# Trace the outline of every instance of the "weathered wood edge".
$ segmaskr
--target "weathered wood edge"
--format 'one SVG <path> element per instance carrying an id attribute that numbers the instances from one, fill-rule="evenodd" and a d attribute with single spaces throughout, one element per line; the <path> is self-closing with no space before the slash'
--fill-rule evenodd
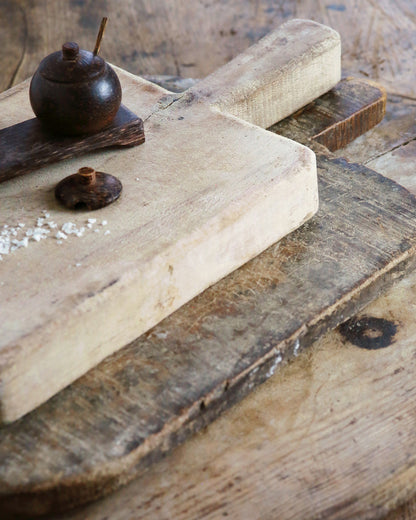
<path id="1" fill-rule="evenodd" d="M 386 90 L 380 85 L 370 80 L 349 77 L 343 79 L 330 91 L 304 107 L 288 118 L 272 126 L 271 130 L 279 134 L 305 144 L 315 150 L 319 150 L 317 143 L 324 146 L 328 150 L 332 152 L 340 149 L 381 122 L 385 114 L 387 97 Z"/>
<path id="2" fill-rule="evenodd" d="M 348 78 L 341 82 L 339 87 L 346 86 L 344 88 L 353 87 L 349 95 L 355 97 L 355 89 L 364 85 L 367 89 L 367 95 L 374 94 L 374 98 L 369 97 L 367 105 L 355 112 L 342 118 L 315 135 L 311 139 L 323 145 L 332 152 L 341 149 L 361 135 L 365 133 L 383 120 L 386 111 L 387 93 L 382 86 L 370 81 L 356 80 L 352 78 Z M 331 98 L 328 94 L 328 103 Z M 359 94 L 356 98 L 360 99 Z"/>
<path id="3" fill-rule="evenodd" d="M 54 512 L 62 512 L 98 499 L 109 494 L 144 473 L 154 463 L 161 459 L 171 450 L 208 425 L 226 410 L 240 401 L 257 386 L 265 382 L 276 363 L 275 349 L 280 349 L 277 344 L 272 351 L 243 373 L 219 386 L 209 393 L 187 410 L 174 423 L 167 424 L 150 442 L 156 446 L 136 463 L 134 451 L 119 465 L 124 466 L 124 471 L 109 470 L 107 474 L 101 468 L 97 475 L 83 476 L 82 480 L 70 482 L 58 482 L 49 488 L 27 492 L 19 492 L 0 498 L 0 506 L 9 519 L 15 519 L 17 514 L 24 517 Z M 281 367 L 295 357 L 293 353 L 299 342 L 302 350 L 308 347 L 326 331 L 337 326 L 344 320 L 352 316 L 361 310 L 369 303 L 416 267 L 416 260 L 414 254 L 398 263 L 395 268 L 374 281 L 362 294 L 362 298 L 355 306 L 352 300 L 345 302 L 343 307 L 339 307 L 336 314 L 332 315 L 329 321 L 324 324 L 322 320 L 309 329 L 303 337 L 301 331 L 287 340 L 286 346 L 289 353 L 282 362 Z M 225 392 L 228 399 L 220 399 Z M 77 501 L 73 502 L 75 496 Z"/>
<path id="4" fill-rule="evenodd" d="M 202 397 L 173 421 L 164 425 L 163 429 L 145 441 L 151 450 L 142 457 L 137 451 L 142 451 L 146 446 L 134 451 L 110 467 L 106 466 L 95 471 L 91 475 L 83 474 L 79 479 L 46 483 L 39 488 L 22 489 L 13 494 L 0 496 L 0 506 L 11 512 L 19 511 L 30 515 L 39 514 L 49 511 L 61 511 L 94 500 L 111 492 L 145 471 L 150 465 L 188 437 L 214 420 L 220 413 L 240 400 L 257 385 L 265 381 L 276 367 L 276 357 L 284 354 L 283 364 L 297 354 L 299 350 L 307 347 L 328 329 L 336 326 L 342 321 L 354 314 L 373 299 L 394 280 L 400 278 L 414 267 L 414 249 L 400 256 L 392 271 L 379 272 L 377 276 L 364 291 L 355 298 L 354 291 L 345 297 L 334 315 L 331 308 L 315 323 L 302 328 L 281 344 L 274 346 L 268 353 L 235 377 L 218 386 Z M 318 164 L 329 160 L 326 153 L 318 157 Z M 305 134 L 297 130 L 297 140 Z M 345 88 L 346 83 L 342 82 L 337 87 Z M 322 151 L 323 145 L 318 145 L 314 148 Z M 292 116 L 281 123 L 293 121 Z M 228 398 L 222 403 L 224 391 Z M 308 125 L 303 132 L 312 128 Z M 343 159 L 338 159 L 338 164 L 342 163 Z"/>
<path id="5" fill-rule="evenodd" d="M 43 166 L 74 157 L 99 149 L 115 146 L 136 146 L 142 144 L 145 140 L 143 121 L 122 104 L 111 126 L 93 135 L 76 137 L 61 137 L 50 134 L 43 129 L 39 121 L 34 118 L 0 130 L 0 183 L 33 171 Z"/>
<path id="6" fill-rule="evenodd" d="M 150 436 L 137 448 L 133 447 L 130 453 L 113 462 L 104 465 L 78 477 L 43 483 L 29 490 L 24 487 L 14 493 L 0 495 L 0 510 L 9 513 L 18 513 L 32 516 L 52 512 L 60 512 L 102 497 L 140 475 L 153 463 L 163 457 L 166 453 L 212 421 L 222 412 L 240 400 L 255 387 L 266 380 L 278 365 L 286 363 L 311 344 L 326 331 L 335 327 L 361 310 L 370 302 L 416 267 L 416 243 L 409 247 L 405 243 L 404 251 L 389 262 L 361 285 L 354 287 L 335 304 L 323 310 L 319 316 L 304 324 L 292 335 L 279 343 L 271 345 L 267 352 L 248 367 L 215 387 L 187 408 L 155 434 Z M 384 178 L 375 172 L 341 159 L 334 159 L 320 154 L 317 165 L 326 168 L 331 164 L 335 164 L 339 167 L 349 166 L 353 174 L 355 169 L 367 170 L 368 174 Z M 416 198 L 412 196 L 403 188 L 391 181 L 394 186 L 416 202 Z"/>
<path id="7" fill-rule="evenodd" d="M 62 314 L 57 306 L 56 314 L 44 299 L 49 320 L 26 335 L 20 342 L 20 351 L 11 347 L 16 362 L 12 364 L 16 376 L 4 365 L 4 392 L 2 422 L 13 422 L 32 410 L 118 349 L 133 340 L 186 301 L 301 224 L 317 210 L 318 198 L 314 155 L 293 142 L 305 158 L 298 163 L 304 173 L 310 173 L 298 193 L 288 190 L 296 200 L 285 199 L 281 204 L 273 203 L 270 191 L 265 199 L 253 198 L 253 191 L 240 201 L 255 199 L 257 234 L 250 222 L 250 212 L 239 213 L 236 229 L 241 230 L 241 238 L 233 232 L 232 241 L 241 240 L 245 245 L 241 251 L 225 248 L 231 253 L 195 271 L 194 283 L 190 284 L 187 274 L 179 269 L 181 262 L 173 265 L 178 296 L 161 305 L 159 294 L 150 289 L 151 298 L 147 298 L 143 308 L 151 308 L 145 319 L 135 320 L 138 309 L 126 308 L 118 314 L 115 309 L 107 323 L 107 334 L 101 327 L 94 336 L 88 333 L 96 321 L 113 306 L 121 308 L 110 294 L 120 295 L 120 290 L 126 290 L 124 300 L 140 301 L 143 283 L 140 270 L 133 266 L 129 272 L 131 283 L 125 284 L 121 279 L 101 297 L 90 300 L 86 306 L 94 307 L 94 312 L 85 312 L 82 301 L 71 307 L 69 300 L 65 299 L 71 309 Z M 220 73 L 208 76 L 183 96 L 167 95 L 144 104 L 146 86 L 141 79 L 132 77 L 132 83 L 139 85 L 144 97 L 130 89 L 130 104 L 156 130 L 158 118 L 167 122 L 172 112 L 196 106 L 189 115 L 200 111 L 229 125 L 246 125 L 220 111 L 236 108 L 231 101 L 244 101 L 243 106 L 239 106 L 238 115 L 247 122 L 256 122 L 266 126 L 291 113 L 331 88 L 339 81 L 341 73 L 339 35 L 331 29 L 311 21 L 292 20 L 258 42 L 254 49 L 249 49 L 221 69 Z M 50 384 L 37 384 L 36 361 L 27 365 L 27 357 L 22 354 L 25 349 L 34 356 L 39 342 L 42 342 L 43 366 L 51 370 L 46 377 Z M 222 240 L 226 240 L 227 231 L 235 226 L 227 217 L 234 212 L 234 204 L 224 209 L 224 219 L 220 212 L 209 224 L 215 229 L 215 222 L 221 222 Z M 78 339 L 79 343 L 85 341 L 83 359 L 69 356 L 73 342 L 69 338 L 75 329 L 85 331 Z M 58 353 L 53 327 L 62 319 L 61 331 L 69 343 L 61 343 L 62 355 Z M 286 83 L 297 85 L 289 104 L 283 102 Z M 290 206 L 290 226 L 285 227 L 286 217 L 280 219 L 281 209 Z M 171 155 L 171 150 L 166 146 L 159 146 L 157 154 Z M 274 227 L 269 212 L 273 212 L 281 225 Z M 285 179 L 275 176 L 273 182 L 286 184 L 290 176 Z M 33 392 L 22 395 L 27 382 L 29 388 L 33 383 Z M 85 313 L 86 319 L 79 328 L 79 312 Z M 250 241 L 246 230 L 250 230 L 257 235 Z M 224 144 L 234 137 L 226 131 Z M 153 163 L 146 146 L 145 160 Z M 43 319 L 37 312 L 35 320 L 40 325 Z M 163 160 L 168 164 L 177 164 L 168 157 Z M 201 260 L 207 257 L 203 253 L 195 252 Z M 285 147 L 290 144 L 273 137 Z M 216 141 L 212 149 L 222 150 Z M 174 247 L 165 253 L 176 255 Z M 125 320 L 125 327 L 118 327 L 120 320 Z M 58 360 L 54 363 L 46 362 L 46 358 Z M 135 161 L 131 154 L 127 154 L 134 165 Z M 176 125 L 172 119 L 174 137 Z M 277 105 L 281 113 L 273 111 Z M 217 141 L 216 132 L 210 134 Z M 280 165 L 276 163 L 273 167 L 280 169 Z M 290 153 L 286 160 L 292 161 Z M 304 81 L 305 74 L 310 81 Z M 299 197 L 305 198 L 299 204 Z M 114 340 L 107 339 L 114 334 Z M 151 91 L 158 92 L 154 86 Z M 117 270 L 117 263 L 112 267 Z"/>

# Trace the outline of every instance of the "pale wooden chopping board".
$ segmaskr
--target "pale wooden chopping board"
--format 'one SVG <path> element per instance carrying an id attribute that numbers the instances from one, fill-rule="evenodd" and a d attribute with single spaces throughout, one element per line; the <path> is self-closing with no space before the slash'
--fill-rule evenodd
<path id="1" fill-rule="evenodd" d="M 317 128 L 329 127 L 332 133 L 345 128 L 344 118 L 356 120 L 359 128 L 363 113 L 372 114 L 378 104 L 383 106 L 385 98 L 379 89 L 348 80 L 272 129 L 308 143 L 321 153 L 317 156 L 321 201 L 319 212 L 310 222 L 210 288 L 132 343 L 111 356 L 83 377 L 23 419 L 0 428 L 0 510 L 34 515 L 73 507 L 108 493 L 147 469 L 175 446 L 279 370 L 292 356 L 296 356 L 326 330 L 345 320 L 414 266 L 416 245 L 416 200 L 404 189 L 363 166 L 332 158 L 314 139 Z M 140 511 L 146 515 L 144 505 Z"/>
<path id="2" fill-rule="evenodd" d="M 331 88 L 340 78 L 340 37 L 332 30 L 310 21 L 291 21 L 183 95 L 175 95 L 118 69 L 123 89 L 123 102 L 145 121 L 146 143 L 139 148 L 102 152 L 49 167 L 1 185 L 0 226 L 15 227 L 18 234 L 36 226 L 38 217 L 57 224 L 59 230 L 67 222 L 86 228 L 82 237 L 71 235 L 59 244 L 53 228 L 47 238 L 20 248 L 3 257 L 0 267 L 0 320 L 2 327 L 0 349 L 1 421 L 12 421 L 36 407 L 113 352 L 147 330 L 210 285 L 250 259 L 310 218 L 317 211 L 318 201 L 315 156 L 310 150 L 299 144 L 261 129 L 286 116 Z M 121 200 L 99 212 L 76 214 L 63 209 L 54 201 L 53 188 L 59 180 L 86 164 L 119 177 L 124 187 Z M 2 111 L 1 128 L 31 117 L 26 83 L 3 94 L 0 100 Z"/>

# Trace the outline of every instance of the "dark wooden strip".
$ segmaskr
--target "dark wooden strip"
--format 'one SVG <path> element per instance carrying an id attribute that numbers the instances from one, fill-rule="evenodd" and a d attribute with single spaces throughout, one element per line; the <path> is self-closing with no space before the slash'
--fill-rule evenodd
<path id="1" fill-rule="evenodd" d="M 49 133 L 44 130 L 36 118 L 31 119 L 4 129 L 0 130 L 0 182 L 28 173 L 46 165 L 86 153 L 95 150 L 113 146 L 135 146 L 143 143 L 145 139 L 142 120 L 132 112 L 122 105 L 110 127 L 93 135 L 81 137 L 60 137 Z"/>
<path id="2" fill-rule="evenodd" d="M 311 146 L 311 142 L 315 141 L 325 146 L 328 150 L 333 151 L 340 149 L 379 123 L 384 117 L 386 106 L 386 93 L 384 89 L 370 81 L 352 78 L 348 78 L 343 80 L 329 92 L 312 102 L 292 116 L 273 126 L 272 131 Z"/>

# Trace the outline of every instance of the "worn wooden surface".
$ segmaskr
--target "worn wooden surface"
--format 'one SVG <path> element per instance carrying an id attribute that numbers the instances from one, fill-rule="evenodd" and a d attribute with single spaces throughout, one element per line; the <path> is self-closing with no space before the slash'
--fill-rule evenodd
<path id="1" fill-rule="evenodd" d="M 244 50 L 281 23 L 292 18 L 311 19 L 330 26 L 339 32 L 342 38 L 344 75 L 352 74 L 380 81 L 391 93 L 412 96 L 414 92 L 413 65 L 416 58 L 415 7 L 413 0 L 399 0 L 323 2 L 316 0 L 229 0 L 225 2 L 206 0 L 202 2 L 137 0 L 98 0 L 93 2 L 89 0 L 0 0 L 0 19 L 7 21 L 2 27 L 0 38 L 2 53 L 2 75 L 0 79 L 0 91 L 21 82 L 34 72 L 41 58 L 60 47 L 63 41 L 76 40 L 82 48 L 93 49 L 96 30 L 104 13 L 110 18 L 100 52 L 108 61 L 122 66 L 134 74 L 166 74 L 199 79 L 206 76 Z"/>
<path id="2" fill-rule="evenodd" d="M 301 140 L 306 146 L 312 146 L 315 141 L 331 151 L 339 150 L 358 137 L 364 134 L 379 123 L 384 118 L 386 103 L 386 93 L 383 88 L 368 81 L 351 78 L 346 78 L 333 89 L 313 102 L 304 107 L 291 117 L 273 128 L 272 130 L 287 137 Z"/>
<path id="3" fill-rule="evenodd" d="M 344 358 L 334 357 L 333 349 L 340 346 L 337 335 L 329 337 L 327 353 L 330 358 L 326 371 L 319 373 L 319 364 L 305 360 L 298 372 L 283 372 L 285 379 L 294 374 L 291 390 L 304 389 L 300 399 L 281 407 L 281 378 L 273 378 L 258 390 L 255 402 L 248 398 L 236 409 L 212 425 L 127 488 L 75 515 L 77 519 L 130 518 L 138 516 L 142 508 L 153 508 L 154 518 L 168 519 L 175 510 L 178 518 L 191 517 L 196 510 L 202 518 L 227 518 L 274 519 L 282 507 L 303 506 L 304 517 L 309 518 L 318 513 L 322 497 L 336 509 L 337 518 L 351 518 L 345 511 L 353 501 L 356 506 L 354 518 L 382 518 L 398 502 L 408 499 L 416 490 L 412 469 L 414 414 L 411 392 L 400 396 L 399 402 L 407 407 L 404 416 L 393 398 L 378 431 L 361 424 L 370 411 L 376 411 L 388 388 L 398 389 L 403 383 L 393 372 L 399 368 L 404 379 L 411 382 L 414 370 L 407 356 L 412 353 L 411 308 L 406 290 L 398 294 L 397 316 L 403 327 L 404 341 L 397 341 L 389 349 L 371 352 L 372 356 L 383 355 L 378 363 L 371 357 L 365 370 L 361 370 L 362 359 L 349 364 L 347 374 L 342 363 L 350 359 L 350 348 Z M 302 16 L 324 21 L 340 31 L 343 39 L 343 64 L 346 74 L 370 76 L 386 85 L 388 92 L 387 117 L 377 128 L 342 151 L 359 162 L 376 162 L 380 171 L 414 187 L 414 149 L 416 109 L 413 67 L 415 48 L 415 4 L 409 0 L 328 4 L 309 0 L 300 2 L 241 1 L 193 3 L 149 2 L 143 11 L 143 2 L 125 2 L 126 15 L 114 2 L 106 2 L 106 7 L 120 11 L 115 18 L 122 28 L 123 40 L 115 36 L 111 39 L 114 56 L 117 52 L 129 70 L 146 73 L 180 73 L 185 76 L 202 77 L 249 45 L 252 40 L 286 17 Z M 20 82 L 36 67 L 37 59 L 30 61 L 35 53 L 39 59 L 61 42 L 63 32 L 70 33 L 74 16 L 78 21 L 82 10 L 82 26 L 95 25 L 100 15 L 94 10 L 103 3 L 71 2 L 71 16 L 68 1 L 0 2 L 0 9 L 14 22 L 3 26 L 0 37 L 10 51 L 2 54 L 2 82 Z M 315 454 L 316 437 L 303 436 L 307 449 L 300 453 L 299 464 L 291 472 L 293 486 L 282 498 L 277 492 L 288 478 L 277 473 L 273 445 L 278 437 L 276 432 L 284 410 L 291 411 L 283 425 L 302 425 L 302 404 L 309 394 L 313 413 L 311 428 L 316 420 L 322 434 L 333 431 L 330 422 L 318 420 L 329 411 L 327 397 L 340 406 L 345 395 L 355 403 L 354 414 L 346 406 L 344 414 L 362 425 L 353 436 L 350 429 L 336 431 L 342 448 L 327 444 L 321 455 Z M 413 519 L 411 503 L 388 515 L 389 520 Z M 392 459 L 379 455 L 383 445 L 395 449 L 400 464 L 392 467 Z M 315 468 L 313 494 L 302 478 L 305 467 Z M 389 319 L 393 314 L 390 296 L 379 315 Z M 287 436 L 294 456 L 299 442 L 296 427 L 292 436 Z M 310 375 L 321 381 L 316 392 L 305 381 Z M 261 474 L 249 470 L 257 459 L 262 460 Z M 361 465 L 353 456 L 358 446 L 366 464 Z M 368 388 L 368 399 L 360 406 L 361 388 Z M 33 31 L 42 37 L 30 39 L 32 46 L 23 44 Z M 334 479 L 334 468 L 344 468 L 344 472 Z M 404 363 L 396 366 L 393 359 L 402 356 Z M 137 50 L 138 33 L 143 50 Z M 386 484 L 373 494 L 378 483 Z M 383 387 L 374 386 L 378 377 Z M 401 464 L 406 453 L 410 457 Z M 192 57 L 188 62 L 181 56 Z"/>
<path id="4" fill-rule="evenodd" d="M 414 199 L 398 186 L 364 168 L 319 154 L 318 159 L 320 178 L 321 207 L 318 216 L 301 229 L 202 294 L 147 334 L 113 357 L 29 416 L 5 429 L 1 449 L 7 461 L 2 478 L 4 491 L 1 505 L 6 508 L 36 512 L 69 507 L 107 492 L 139 473 L 169 449 L 270 376 L 282 362 L 297 354 L 328 328 L 345 319 L 413 265 L 413 244 L 415 230 Z M 23 455 L 28 438 L 39 440 L 27 455 Z M 89 401 L 85 424 L 73 411 L 84 409 Z M 62 454 L 59 453 L 57 432 L 66 439 Z M 51 442 L 55 447 L 52 461 L 43 455 L 50 450 Z M 54 493 L 57 486 L 68 491 Z M 256 291 L 249 290 L 255 280 Z M 253 309 L 260 309 L 257 319 Z M 11 453 L 19 453 L 19 461 Z"/>
<path id="5" fill-rule="evenodd" d="M 79 511 L 51 518 L 63 520 L 113 520 L 148 519 L 215 520 L 222 518 L 261 520 L 324 520 L 380 519 L 399 501 L 406 500 L 416 483 L 416 455 L 413 449 L 415 420 L 414 401 L 416 396 L 414 342 L 416 327 L 414 319 L 416 276 L 412 275 L 365 310 L 364 316 L 384 318 L 390 327 L 396 327 L 395 335 L 389 337 L 388 326 L 367 332 L 387 339 L 386 348 L 367 350 L 351 343 L 337 331 L 325 336 L 238 405 L 154 466 L 144 475 L 113 495 Z M 413 520 L 414 516 L 395 516 L 388 519 Z M 408 305 L 402 305 L 404 296 Z"/>
<path id="6" fill-rule="evenodd" d="M 5 423 L 17 419 L 43 402 L 112 353 L 137 337 L 210 285 L 229 273 L 308 220 L 318 209 L 318 196 L 315 156 L 308 148 L 262 129 L 326 92 L 338 82 L 340 73 L 340 41 L 336 32 L 315 22 L 293 20 L 288 22 L 182 95 L 174 94 L 118 69 L 125 104 L 145 121 L 146 144 L 140 147 L 89 154 L 87 165 L 118 177 L 124 186 L 123 194 L 117 203 L 102 209 L 99 216 L 90 212 L 75 214 L 56 205 L 49 195 L 58 181 L 86 165 L 84 158 L 45 168 L 31 176 L 9 181 L 1 189 L 0 222 L 13 227 L 35 221 L 45 208 L 54 222 L 72 222 L 79 231 L 88 218 L 106 220 L 112 235 L 94 234 L 89 239 L 77 232 L 78 240 L 65 239 L 60 248 L 52 238 L 3 256 L 0 298 L 8 303 L 0 309 L 2 332 L 0 342 L 1 418 Z M 3 95 L 2 111 L 5 119 L 19 120 L 27 102 L 27 84 L 23 83 Z M 44 269 L 35 267 L 42 258 L 49 258 Z M 24 204 L 15 204 L 24 197 Z"/>
<path id="7" fill-rule="evenodd" d="M 416 304 L 416 275 L 412 274 L 364 310 L 361 316 L 383 319 L 382 327 L 366 331 L 364 337 L 377 339 L 385 348 L 367 351 L 358 340 L 355 345 L 337 331 L 329 333 L 287 366 L 283 367 L 263 385 L 207 428 L 178 448 L 167 458 L 153 465 L 144 475 L 110 496 L 76 512 L 48 517 L 54 520 L 91 520 L 145 518 L 192 520 L 225 518 L 258 520 L 291 519 L 352 519 L 415 520 L 416 501 L 410 500 L 416 491 L 416 464 L 414 446 L 415 414 L 414 346 L 416 339 L 414 308 Z M 339 153 L 367 161 L 378 151 L 384 174 L 392 177 L 406 170 L 408 187 L 416 194 L 415 182 L 409 173 L 415 164 L 414 153 L 405 155 L 406 145 L 397 147 L 397 143 L 416 139 L 416 101 L 389 95 L 386 117 L 380 125 Z M 400 155 L 390 162 L 391 148 L 395 148 Z"/>
<path id="8" fill-rule="evenodd" d="M 125 107 L 121 106 L 113 122 L 110 127 L 96 134 L 82 138 L 76 137 L 59 137 L 46 132 L 35 117 L 0 130 L 0 183 L 14 177 L 28 173 L 48 164 L 78 156 L 99 149 L 115 146 L 135 146 L 143 143 L 145 139 L 142 120 Z"/>

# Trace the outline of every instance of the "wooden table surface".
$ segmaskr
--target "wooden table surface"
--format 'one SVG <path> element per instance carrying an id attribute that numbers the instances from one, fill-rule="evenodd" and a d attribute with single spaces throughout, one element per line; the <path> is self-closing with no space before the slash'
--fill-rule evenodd
<path id="1" fill-rule="evenodd" d="M 367 308 L 364 315 L 385 319 L 397 329 L 389 347 L 371 351 L 354 345 L 339 331 L 331 332 L 221 418 L 150 469 L 145 475 L 112 495 L 81 510 L 61 515 L 59 519 L 126 520 L 131 518 L 180 519 L 372 518 L 411 519 L 416 516 L 416 456 L 414 441 L 416 418 L 414 371 L 415 367 L 413 310 L 416 305 L 416 275 L 411 275 Z M 60 47 L 64 40 L 76 39 L 82 47 L 92 48 L 100 18 L 108 14 L 110 21 L 101 50 L 108 60 L 136 74 L 163 74 L 200 78 L 214 70 L 282 22 L 293 17 L 314 19 L 340 31 L 343 44 L 343 75 L 369 77 L 382 83 L 388 91 L 387 115 L 382 124 L 336 154 L 364 164 L 397 181 L 416 194 L 416 89 L 414 66 L 416 55 L 416 5 L 412 0 L 350 1 L 343 2 L 244 0 L 186 2 L 139 0 L 40 0 L 0 1 L 1 39 L 2 48 L 0 90 L 6 89 L 31 75 L 42 57 Z"/>

